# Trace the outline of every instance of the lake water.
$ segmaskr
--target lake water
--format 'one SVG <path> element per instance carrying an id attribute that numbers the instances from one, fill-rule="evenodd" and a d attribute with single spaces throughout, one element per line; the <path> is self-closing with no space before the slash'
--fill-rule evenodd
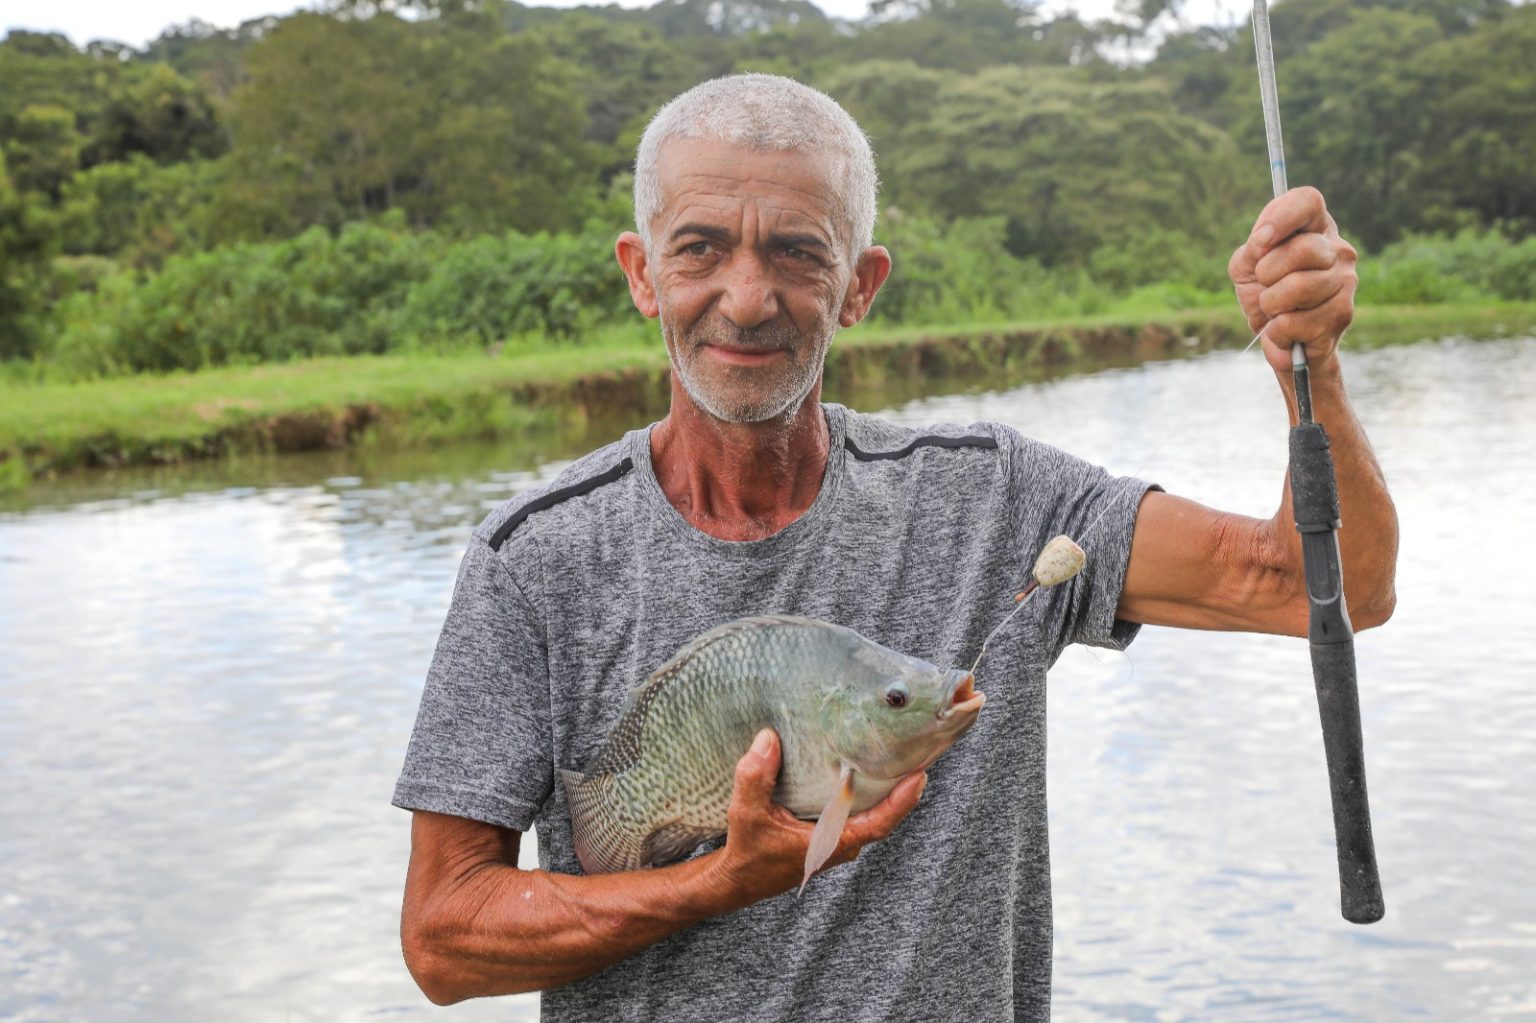
<path id="1" fill-rule="evenodd" d="M 332 456 L 89 477 L 38 487 L 0 514 L 0 1020 L 532 1020 L 533 997 L 434 1009 L 416 992 L 400 962 L 396 932 L 409 817 L 387 803 L 468 530 L 495 504 L 559 471 L 560 462 L 483 446 L 385 460 Z M 1361 928 L 1340 920 L 1327 788 L 1305 642 L 1299 640 L 1147 629 L 1126 656 L 1072 648 L 1050 675 L 1050 791 L 1056 906 L 1056 1018 L 1066 1020 L 1536 1020 L 1536 673 L 1527 645 L 1536 582 L 1531 528 L 1536 497 L 1536 338 L 1479 342 L 1449 339 L 1350 355 L 1347 376 L 1399 502 L 1404 537 L 1396 619 L 1357 641 L 1370 787 L 1388 917 Z M 889 412 L 908 423 L 990 418 L 1206 503 L 1258 515 L 1272 511 L 1285 467 L 1285 420 L 1269 373 L 1250 351 L 908 403 Z"/>

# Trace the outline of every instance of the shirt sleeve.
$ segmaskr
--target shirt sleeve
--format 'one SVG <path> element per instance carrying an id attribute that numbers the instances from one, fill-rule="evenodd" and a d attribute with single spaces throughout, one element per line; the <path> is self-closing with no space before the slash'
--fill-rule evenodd
<path id="1" fill-rule="evenodd" d="M 527 832 L 553 789 L 547 650 L 541 625 L 529 599 L 484 540 L 474 538 L 461 564 L 451 605 L 433 657 L 404 764 L 391 801 L 398 807 L 454 815 Z"/>
<path id="2" fill-rule="evenodd" d="M 1051 446 L 1022 437 L 1011 431 L 1014 527 L 1027 573 L 1039 551 L 1053 536 L 1066 534 L 1083 548 L 1087 556 L 1083 570 L 1074 579 L 1041 594 L 1048 597 L 1045 623 L 1054 628 L 1057 648 L 1074 643 L 1124 650 L 1138 633 L 1140 626 L 1115 617 L 1127 574 L 1132 537 L 1141 500 L 1147 491 L 1160 488 L 1137 478 L 1112 476 L 1106 470 Z"/>

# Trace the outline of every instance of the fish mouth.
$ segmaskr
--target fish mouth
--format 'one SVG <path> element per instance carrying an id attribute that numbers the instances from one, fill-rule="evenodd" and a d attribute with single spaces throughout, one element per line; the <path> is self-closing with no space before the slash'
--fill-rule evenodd
<path id="1" fill-rule="evenodd" d="M 974 716 L 984 704 L 986 699 L 985 694 L 975 690 L 973 675 L 965 673 L 959 678 L 937 716 L 943 721 L 958 715 L 962 717 Z"/>

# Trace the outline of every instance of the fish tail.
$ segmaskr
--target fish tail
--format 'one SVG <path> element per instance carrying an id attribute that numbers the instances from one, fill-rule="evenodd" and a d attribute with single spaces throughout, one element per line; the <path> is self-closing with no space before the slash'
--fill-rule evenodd
<path id="1" fill-rule="evenodd" d="M 645 833 L 626 818 L 614 798 L 614 775 L 610 773 L 588 775 L 563 769 L 559 771 L 571 815 L 574 850 L 585 871 L 590 874 L 640 869 L 645 863 Z"/>

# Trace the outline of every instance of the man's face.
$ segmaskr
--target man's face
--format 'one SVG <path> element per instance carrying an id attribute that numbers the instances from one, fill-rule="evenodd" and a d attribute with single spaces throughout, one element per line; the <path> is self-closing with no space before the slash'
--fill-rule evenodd
<path id="1" fill-rule="evenodd" d="M 829 159 L 800 152 L 760 152 L 724 143 L 699 140 L 674 140 L 663 149 L 661 161 L 662 209 L 653 223 L 647 262 L 662 330 L 674 371 L 693 402 L 715 418 L 730 422 L 764 422 L 796 411 L 814 388 L 849 294 L 850 278 L 848 225 L 836 216 Z"/>

